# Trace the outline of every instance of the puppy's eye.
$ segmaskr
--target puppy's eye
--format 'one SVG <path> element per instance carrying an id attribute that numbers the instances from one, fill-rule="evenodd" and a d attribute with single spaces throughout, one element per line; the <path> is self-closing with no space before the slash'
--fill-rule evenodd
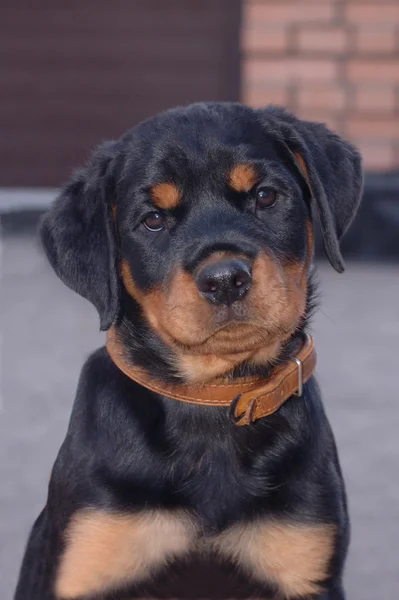
<path id="1" fill-rule="evenodd" d="M 276 204 L 277 200 L 277 192 L 269 188 L 261 188 L 257 191 L 256 198 L 256 204 L 258 209 L 270 208 Z"/>
<path id="2" fill-rule="evenodd" d="M 165 219 L 160 213 L 156 212 L 151 212 L 144 218 L 143 223 L 147 230 L 154 232 L 159 232 L 165 228 Z"/>

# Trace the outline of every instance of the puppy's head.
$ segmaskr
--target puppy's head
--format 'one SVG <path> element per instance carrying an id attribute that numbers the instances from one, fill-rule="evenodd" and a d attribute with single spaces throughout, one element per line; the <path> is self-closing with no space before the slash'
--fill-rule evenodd
<path id="1" fill-rule="evenodd" d="M 116 323 L 125 331 L 127 342 L 137 354 L 150 359 L 151 352 L 167 363 L 175 374 L 187 380 L 205 381 L 243 364 L 266 364 L 276 358 L 281 348 L 302 325 L 306 316 L 309 266 L 313 247 L 312 209 L 318 214 L 327 255 L 335 270 L 344 270 L 338 242 L 354 216 L 360 198 L 362 181 L 360 158 L 356 150 L 322 125 L 301 121 L 276 106 L 258 112 L 238 104 L 198 104 L 166 112 L 137 126 L 118 141 L 104 144 L 95 152 L 88 166 L 75 174 L 43 221 L 42 238 L 49 259 L 61 280 L 97 306 L 103 330 Z"/>

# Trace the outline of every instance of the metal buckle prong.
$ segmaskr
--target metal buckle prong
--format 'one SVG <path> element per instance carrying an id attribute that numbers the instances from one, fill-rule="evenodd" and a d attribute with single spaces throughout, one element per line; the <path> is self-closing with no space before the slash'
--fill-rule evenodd
<path id="1" fill-rule="evenodd" d="M 298 390 L 295 394 L 296 396 L 301 397 L 303 393 L 303 372 L 302 361 L 299 359 L 295 357 L 296 358 L 291 358 L 290 360 L 296 363 L 298 368 Z"/>

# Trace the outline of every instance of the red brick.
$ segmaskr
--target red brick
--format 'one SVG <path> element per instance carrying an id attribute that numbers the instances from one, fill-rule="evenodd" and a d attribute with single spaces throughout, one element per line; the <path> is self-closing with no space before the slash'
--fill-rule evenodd
<path id="1" fill-rule="evenodd" d="M 389 86 L 380 87 L 370 86 L 363 86 L 355 88 L 353 96 L 354 100 L 354 109 L 360 112 L 378 112 L 387 113 L 394 112 L 396 103 L 395 90 L 393 87 Z"/>
<path id="2" fill-rule="evenodd" d="M 285 52 L 288 48 L 288 31 L 283 28 L 271 28 L 267 29 L 262 27 L 254 26 L 249 27 L 244 27 L 242 34 L 242 47 L 245 52 L 269 52 L 274 53 Z"/>
<path id="3" fill-rule="evenodd" d="M 399 119 L 386 117 L 379 118 L 375 117 L 370 118 L 358 117 L 354 117 L 349 120 L 347 127 L 348 136 L 354 137 L 371 139 L 370 138 L 390 140 L 391 139 L 399 139 Z"/>
<path id="4" fill-rule="evenodd" d="M 296 41 L 298 50 L 305 52 L 316 52 L 320 54 L 322 53 L 341 54 L 346 50 L 347 44 L 347 35 L 344 29 L 339 27 L 317 28 L 303 27 L 298 32 Z"/>
<path id="5" fill-rule="evenodd" d="M 274 82 L 289 83 L 300 81 L 308 82 L 313 81 L 326 81 L 330 82 L 336 78 L 338 74 L 338 66 L 334 60 L 317 60 L 296 58 L 266 59 L 254 58 L 244 61 L 243 68 L 243 86 L 255 83 L 261 83 L 262 80 L 268 83 Z"/>
<path id="6" fill-rule="evenodd" d="M 324 123 L 327 127 L 333 131 L 339 132 L 339 122 L 335 114 L 327 111 L 311 110 L 299 109 L 295 111 L 297 116 L 302 119 L 310 121 L 314 121 Z"/>
<path id="7" fill-rule="evenodd" d="M 278 24 L 300 23 L 325 22 L 331 21 L 335 15 L 335 5 L 331 2 L 321 2 L 318 0 L 311 2 L 288 2 L 284 0 L 264 3 L 257 1 L 248 1 L 244 3 L 243 14 L 244 24 L 259 24 L 263 23 L 267 26 Z"/>
<path id="8" fill-rule="evenodd" d="M 272 87 L 260 88 L 248 87 L 243 90 L 242 98 L 242 102 L 256 108 L 264 107 L 269 104 L 274 104 L 288 106 L 289 102 L 289 97 L 287 88 L 278 86 L 279 87 Z"/>
<path id="9" fill-rule="evenodd" d="M 394 28 L 388 27 L 373 29 L 368 27 L 366 28 L 362 28 L 357 31 L 354 38 L 354 46 L 356 51 L 360 53 L 380 54 L 391 53 L 395 52 L 397 45 L 397 34 Z M 398 6 L 398 12 L 399 10 L 399 4 Z"/>
<path id="10" fill-rule="evenodd" d="M 318 85 L 307 84 L 298 88 L 297 93 L 297 102 L 300 109 L 333 110 L 342 110 L 345 106 L 345 90 L 337 84 L 335 85 L 328 84 Z"/>
<path id="11" fill-rule="evenodd" d="M 389 23 L 387 24 L 399 23 L 399 11 L 397 2 L 373 1 L 375 2 L 353 2 L 347 3 L 345 14 L 347 20 L 352 23 L 356 24 L 363 23 L 368 23 L 374 25 L 378 23 Z"/>
<path id="12" fill-rule="evenodd" d="M 369 170 L 389 170 L 399 165 L 395 158 L 394 146 L 392 142 L 385 140 L 373 140 L 352 138 L 353 143 L 358 147 L 363 157 L 364 167 Z"/>
<path id="13" fill-rule="evenodd" d="M 347 61 L 346 69 L 348 80 L 355 83 L 369 83 L 373 84 L 384 83 L 390 84 L 395 83 L 399 83 L 399 59 L 389 60 L 373 60 L 355 59 Z"/>

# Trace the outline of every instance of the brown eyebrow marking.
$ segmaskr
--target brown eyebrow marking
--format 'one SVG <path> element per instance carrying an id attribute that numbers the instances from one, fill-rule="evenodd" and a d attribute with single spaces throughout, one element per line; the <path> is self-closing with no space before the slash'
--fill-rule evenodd
<path id="1" fill-rule="evenodd" d="M 228 182 L 231 188 L 238 192 L 247 192 L 252 189 L 252 188 L 258 180 L 258 174 L 254 166 L 250 164 L 243 163 L 235 165 L 230 172 Z"/>
<path id="2" fill-rule="evenodd" d="M 165 182 L 154 185 L 151 189 L 151 196 L 153 201 L 158 208 L 167 209 L 172 209 L 176 207 L 180 203 L 182 194 L 176 185 L 172 183 Z"/>

